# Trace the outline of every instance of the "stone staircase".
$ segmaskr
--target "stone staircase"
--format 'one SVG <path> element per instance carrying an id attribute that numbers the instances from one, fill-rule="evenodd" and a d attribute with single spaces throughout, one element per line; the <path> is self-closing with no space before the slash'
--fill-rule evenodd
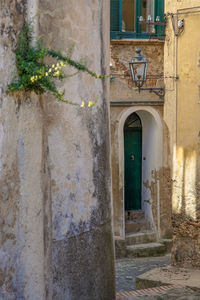
<path id="1" fill-rule="evenodd" d="M 126 221 L 125 226 L 125 230 L 126 234 L 125 239 L 116 238 L 115 241 L 116 254 L 116 258 L 126 257 L 130 258 L 139 257 L 146 257 L 163 255 L 170 251 L 171 244 L 171 240 L 163 240 L 157 241 L 157 234 L 152 230 L 149 222 L 145 220 L 144 213 L 143 211 L 134 212 L 134 214 Z"/>
<path id="2" fill-rule="evenodd" d="M 126 234 L 126 239 L 125 239 L 127 247 L 128 246 L 139 244 L 144 244 L 149 243 L 156 242 L 157 238 L 156 233 L 150 230 L 149 231 Z"/>

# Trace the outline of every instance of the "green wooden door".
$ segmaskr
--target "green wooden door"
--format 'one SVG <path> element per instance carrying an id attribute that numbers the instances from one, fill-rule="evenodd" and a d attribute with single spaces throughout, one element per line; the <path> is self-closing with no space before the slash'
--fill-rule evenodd
<path id="1" fill-rule="evenodd" d="M 141 209 L 141 185 L 142 153 L 142 128 L 128 128 L 124 130 L 124 131 L 125 163 L 125 210 L 137 210 Z"/>

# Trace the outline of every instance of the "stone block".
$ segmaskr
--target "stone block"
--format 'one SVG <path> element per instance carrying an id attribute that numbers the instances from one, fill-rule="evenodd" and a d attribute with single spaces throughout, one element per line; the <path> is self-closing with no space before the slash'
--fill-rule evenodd
<path id="1" fill-rule="evenodd" d="M 200 293 L 200 271 L 198 270 L 189 269 L 177 268 L 172 266 L 168 266 L 166 267 L 153 269 L 141 275 L 136 278 L 136 289 L 141 289 L 158 286 L 167 285 L 174 285 L 186 287 L 193 289 L 191 290 L 199 291 Z"/>

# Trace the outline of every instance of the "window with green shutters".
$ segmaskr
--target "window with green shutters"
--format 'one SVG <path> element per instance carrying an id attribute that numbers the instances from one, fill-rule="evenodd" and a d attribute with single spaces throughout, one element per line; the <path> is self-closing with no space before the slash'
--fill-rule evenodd
<path id="1" fill-rule="evenodd" d="M 151 16 L 153 21 L 156 21 L 156 17 L 159 16 L 162 23 L 164 20 L 164 0 L 111 0 L 111 11 L 110 9 L 111 14 L 110 18 L 111 22 L 110 26 L 111 30 L 111 39 L 130 38 L 149 38 L 150 35 L 159 38 L 163 38 L 164 34 L 164 26 L 155 26 L 151 25 L 151 26 L 145 24 L 139 25 L 139 17 L 142 16 L 146 21 L 149 15 Z"/>

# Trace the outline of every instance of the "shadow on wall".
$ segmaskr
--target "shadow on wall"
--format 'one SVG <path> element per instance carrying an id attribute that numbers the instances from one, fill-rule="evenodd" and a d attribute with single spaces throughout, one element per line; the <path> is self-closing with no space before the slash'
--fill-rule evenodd
<path id="1" fill-rule="evenodd" d="M 199 146 L 192 148 L 179 146 L 177 150 L 174 148 L 176 155 L 176 166 L 174 170 L 174 175 L 172 205 L 173 214 L 172 216 L 173 234 L 174 234 L 173 238 L 172 261 L 173 264 L 178 266 L 200 268 L 200 260 L 199 256 L 200 250 L 200 179 L 200 151 Z"/>

